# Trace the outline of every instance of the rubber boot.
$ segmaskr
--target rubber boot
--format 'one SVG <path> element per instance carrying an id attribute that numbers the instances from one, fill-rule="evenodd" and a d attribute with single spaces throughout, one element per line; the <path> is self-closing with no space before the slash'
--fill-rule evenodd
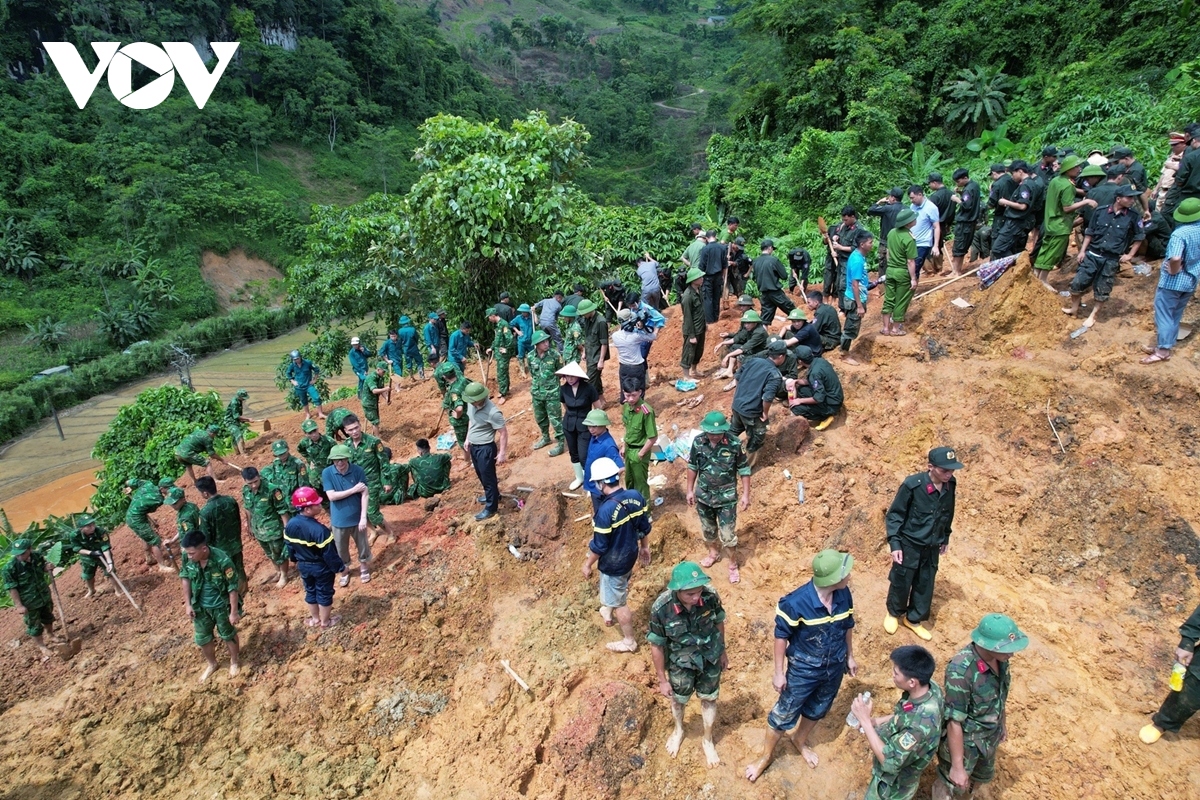
<path id="1" fill-rule="evenodd" d="M 532 445 L 532 449 L 536 450 L 549 445 L 551 441 L 549 436 L 547 433 L 543 432 L 540 438 Z"/>
<path id="2" fill-rule="evenodd" d="M 548 454 L 551 458 L 562 454 L 565 450 L 565 441 L 560 438 L 549 452 Z"/>
<path id="3" fill-rule="evenodd" d="M 582 485 L 584 481 L 584 469 L 582 464 L 578 463 L 573 463 L 572 466 L 574 470 L 575 479 L 569 486 L 569 490 L 572 491 L 579 489 Z"/>

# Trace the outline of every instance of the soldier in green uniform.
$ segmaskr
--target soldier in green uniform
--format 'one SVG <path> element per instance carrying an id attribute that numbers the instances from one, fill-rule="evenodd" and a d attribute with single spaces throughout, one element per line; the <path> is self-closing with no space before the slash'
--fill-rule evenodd
<path id="1" fill-rule="evenodd" d="M 285 498 L 290 498 L 295 490 L 301 486 L 310 486 L 309 477 L 305 464 L 289 453 L 288 443 L 281 439 L 272 443 L 272 451 L 275 458 L 271 463 L 263 467 L 260 473 L 267 482 L 283 491 Z"/>
<path id="2" fill-rule="evenodd" d="M 10 547 L 11 559 L 2 572 L 4 587 L 8 592 L 16 612 L 22 614 L 27 634 L 35 641 L 45 660 L 53 655 L 46 645 L 45 635 L 53 635 L 54 618 L 51 594 L 47 581 L 47 573 L 53 572 L 53 565 L 47 562 L 40 553 L 33 552 L 30 540 L 17 538 Z"/>
<path id="3" fill-rule="evenodd" d="M 154 483 L 132 479 L 126 483 L 126 492 L 133 495 L 124 519 L 125 523 L 144 543 L 146 564 L 157 564 L 160 571 L 174 571 L 173 567 L 167 564 L 161 546 L 162 541 L 149 519 L 149 515 L 163 504 L 164 499 L 159 489 Z"/>
<path id="4" fill-rule="evenodd" d="M 720 764 L 712 737 L 716 716 L 720 678 L 727 665 L 725 641 L 725 613 L 718 595 L 709 585 L 711 580 L 696 563 L 684 561 L 674 568 L 667 588 L 651 606 L 648 637 L 660 693 L 671 700 L 675 727 L 666 744 L 667 751 L 674 759 L 683 740 L 684 709 L 693 693 L 699 695 L 704 729 L 702 743 L 708 768 L 712 768 Z"/>
<path id="5" fill-rule="evenodd" d="M 371 425 L 376 436 L 380 434 L 380 424 L 379 401 L 381 395 L 388 394 L 390 403 L 391 380 L 388 374 L 388 362 L 380 360 L 376 363 L 374 372 L 368 375 L 360 399 L 364 416 Z M 343 418 L 343 430 L 345 427 L 345 419 Z"/>
<path id="6" fill-rule="evenodd" d="M 409 498 L 428 498 L 446 491 L 450 488 L 450 478 L 451 460 L 448 454 L 431 454 L 429 441 L 423 438 L 417 440 L 415 446 L 419 454 L 407 463 L 412 482 L 409 488 Z"/>
<path id="7" fill-rule="evenodd" d="M 345 440 L 344 422 L 347 417 L 353 414 L 351 410 L 340 407 L 332 410 L 326 418 L 326 429 L 325 433 L 336 443 Z M 306 422 L 311 420 L 305 419 Z"/>
<path id="8" fill-rule="evenodd" d="M 844 393 L 838 377 L 831 364 L 825 359 L 814 354 L 809 346 L 799 345 L 794 351 L 798 360 L 807 367 L 803 376 L 794 380 L 785 381 L 788 397 L 788 405 L 794 415 L 803 417 L 812 422 L 821 423 L 839 414 L 844 401 Z"/>
<path id="9" fill-rule="evenodd" d="M 176 460 L 186 466 L 186 470 L 194 485 L 196 478 L 193 467 L 198 466 L 205 467 L 209 476 L 215 478 L 209 459 L 227 464 L 227 462 L 217 454 L 214 439 L 221 431 L 218 425 L 212 424 L 203 429 L 197 429 L 183 439 L 174 452 Z"/>
<path id="10" fill-rule="evenodd" d="M 902 210 L 896 217 L 895 225 L 889 233 L 887 244 L 888 260 L 885 272 L 885 289 L 882 311 L 883 327 L 880 334 L 888 336 L 901 336 L 906 335 L 903 325 L 908 307 L 913 297 L 919 278 L 917 265 L 918 247 L 910 230 L 917 221 L 917 214 L 910 210 Z"/>
<path id="11" fill-rule="evenodd" d="M 171 545 L 182 541 L 185 535 L 191 531 L 200 529 L 200 518 L 198 505 L 186 500 L 184 489 L 174 486 L 168 491 L 164 503 L 174 509 L 176 513 L 176 536 L 163 541 L 163 548 L 172 549 Z"/>
<path id="12" fill-rule="evenodd" d="M 640 492 L 649 508 L 651 500 L 651 494 L 648 479 L 651 450 L 658 435 L 654 410 L 645 401 L 644 387 L 637 385 L 622 386 L 624 398 L 622 409 L 622 418 L 624 429 L 625 486 L 630 489 Z"/>
<path id="13" fill-rule="evenodd" d="M 298 453 L 305 459 L 308 467 L 308 485 L 320 487 L 321 483 L 320 476 L 322 471 L 328 464 L 328 453 L 336 443 L 329 435 L 321 434 L 316 422 L 312 420 L 305 420 L 300 427 L 305 435 L 300 441 L 297 446 Z"/>
<path id="14" fill-rule="evenodd" d="M 454 362 L 444 361 L 434 369 L 434 378 L 440 392 L 444 394 L 456 381 L 464 376 L 463 372 Z"/>
<path id="15" fill-rule="evenodd" d="M 254 420 L 245 414 L 245 404 L 249 396 L 248 390 L 239 389 L 226 407 L 225 414 L 226 427 L 239 455 L 245 455 L 244 439 L 247 429 L 247 424 Z"/>
<path id="16" fill-rule="evenodd" d="M 380 440 L 363 432 L 358 420 L 352 414 L 343 422 L 347 437 L 344 444 L 349 448 L 351 455 L 350 462 L 362 468 L 367 478 L 368 491 L 367 506 L 367 520 L 373 529 L 368 543 L 373 545 L 381 527 L 386 533 L 391 541 L 395 541 L 395 533 L 383 515 L 380 509 L 383 493 L 383 470 L 387 460 L 384 456 L 384 446 Z"/>
<path id="17" fill-rule="evenodd" d="M 251 532 L 277 570 L 277 586 L 282 588 L 287 582 L 287 562 L 283 537 L 284 528 L 291 515 L 291 507 L 282 490 L 263 479 L 256 467 L 251 466 L 243 469 L 241 474 L 245 483 L 242 489 L 244 524 Z"/>
<path id="18" fill-rule="evenodd" d="M 686 275 L 687 288 L 683 291 L 680 302 L 682 313 L 682 334 L 683 340 L 680 364 L 683 372 L 683 379 L 689 380 L 697 376 L 695 371 L 703 355 L 707 325 L 704 309 L 702 291 L 704 273 L 697 268 L 691 268 Z"/>
<path id="19" fill-rule="evenodd" d="M 1043 222 L 1043 235 L 1033 268 L 1033 273 L 1041 283 L 1052 291 L 1057 292 L 1049 283 L 1049 274 L 1065 257 L 1078 210 L 1095 204 L 1094 200 L 1076 199 L 1075 181 L 1087 161 L 1073 154 L 1064 159 L 1057 174 L 1050 181 L 1046 194 Z"/>
<path id="20" fill-rule="evenodd" d="M 403 504 L 408 496 L 410 473 L 407 463 L 392 461 L 393 453 L 391 448 L 384 446 L 383 451 L 383 457 L 384 461 L 381 474 L 382 488 L 380 505 L 396 505 Z"/>
<path id="21" fill-rule="evenodd" d="M 945 728 L 938 751 L 937 778 L 933 788 L 933 800 L 948 800 L 952 797 L 970 796 L 979 786 L 994 779 L 997 748 L 1006 737 L 1006 705 L 1011 679 L 1008 662 L 1012 655 L 1028 647 L 1028 637 L 1020 631 L 1012 618 L 995 613 L 984 616 L 971 635 L 971 641 L 947 663 L 943 688 Z"/>
<path id="22" fill-rule="evenodd" d="M 84 514 L 76 519 L 76 527 L 67 540 L 67 544 L 78 556 L 81 577 L 86 586 L 85 599 L 91 598 L 99 594 L 94 583 L 96 570 L 100 563 L 102 553 L 111 552 L 111 545 L 108 531 L 98 526 L 94 517 Z M 106 569 L 104 574 L 113 582 Z"/>
<path id="23" fill-rule="evenodd" d="M 709 552 L 700 563 L 706 569 L 722 559 L 722 548 L 729 554 L 729 581 L 736 584 L 740 579 L 736 551 L 737 544 L 736 521 L 738 508 L 744 511 L 749 508 L 751 469 L 739 438 L 730 435 L 730 424 L 719 410 L 705 415 L 700 425 L 702 434 L 693 439 L 688 464 L 686 498 L 688 504 L 696 507 L 704 540 Z M 738 494 L 739 481 L 741 485 L 740 502 Z"/>
<path id="24" fill-rule="evenodd" d="M 743 357 L 757 355 L 765 350 L 769 336 L 766 326 L 758 312 L 751 309 L 743 313 L 740 319 L 740 329 L 732 334 L 725 334 L 721 343 L 716 346 L 717 352 L 722 347 L 729 347 L 731 351 L 722 359 L 722 367 L 712 377 L 731 377 Z"/>
<path id="25" fill-rule="evenodd" d="M 465 445 L 469 424 L 469 419 L 467 413 L 467 404 L 463 394 L 470 381 L 459 372 L 453 383 L 446 388 L 441 407 L 446 410 L 459 448 L 465 453 Z M 445 362 L 437 368 L 441 370 L 443 366 L 453 362 Z"/>
<path id="26" fill-rule="evenodd" d="M 860 722 L 874 758 L 871 780 L 863 800 L 911 800 L 917 792 L 921 774 L 934 756 L 941 737 L 943 714 L 943 693 L 931 679 L 936 667 L 935 658 L 921 646 L 911 645 L 897 648 L 891 652 L 893 684 L 903 693 L 890 715 L 872 718 L 873 702 L 860 696 L 851 701 L 851 711 Z"/>
<path id="27" fill-rule="evenodd" d="M 516 338 L 509 322 L 493 311 L 487 317 L 495 326 L 492 346 L 487 349 L 487 354 L 495 360 L 498 394 L 497 405 L 503 405 L 510 390 L 510 361 L 516 354 Z"/>
<path id="28" fill-rule="evenodd" d="M 239 643 L 235 626 L 240 620 L 240 601 L 237 570 L 229 556 L 218 548 L 209 546 L 203 533 L 195 530 L 186 536 L 182 544 L 188 558 L 180 574 L 184 598 L 189 618 L 193 621 L 194 641 L 200 648 L 208 664 L 198 680 L 203 684 L 217 670 L 218 664 L 215 656 L 214 629 L 225 644 L 230 656 L 229 675 L 234 678 L 239 672 Z"/>
<path id="29" fill-rule="evenodd" d="M 563 334 L 564 345 L 562 354 L 566 362 L 583 362 L 584 354 L 584 337 L 582 328 L 579 323 L 576 307 L 572 305 L 567 305 L 559 313 L 559 317 L 567 320 Z"/>
<path id="30" fill-rule="evenodd" d="M 534 417 L 542 435 L 531 447 L 535 450 L 551 444 L 551 427 L 555 436 L 555 444 L 549 453 L 550 457 L 559 455 L 565 451 L 565 440 L 563 428 L 559 377 L 554 373 L 565 365 L 562 355 L 550 345 L 550 336 L 542 330 L 533 335 L 534 350 L 530 357 L 531 391 Z"/>
<path id="31" fill-rule="evenodd" d="M 247 588 L 247 578 L 244 566 L 242 538 L 242 518 L 241 511 L 236 500 L 229 496 L 219 494 L 215 482 L 211 478 L 203 477 L 197 481 L 196 488 L 206 501 L 204 506 L 200 508 L 200 529 L 210 544 L 226 553 L 234 564 L 239 577 L 239 596 L 244 598 Z M 309 419 L 306 423 L 312 423 L 315 427 L 315 422 Z"/>
<path id="32" fill-rule="evenodd" d="M 603 408 L 605 404 L 603 382 L 602 378 L 604 365 L 609 355 L 609 330 L 607 321 L 604 315 L 597 312 L 598 307 L 593 301 L 585 299 L 577 307 L 579 322 L 584 334 L 584 350 L 589 383 L 595 388 L 599 397 L 599 408 Z M 559 454 L 564 450 L 561 437 L 561 429 L 559 429 Z M 554 395 L 557 399 L 557 388 Z"/>

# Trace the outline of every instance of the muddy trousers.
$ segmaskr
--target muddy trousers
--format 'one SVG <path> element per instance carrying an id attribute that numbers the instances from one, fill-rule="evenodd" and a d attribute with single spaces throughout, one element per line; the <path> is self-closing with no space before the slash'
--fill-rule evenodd
<path id="1" fill-rule="evenodd" d="M 897 618 L 906 616 L 909 621 L 915 624 L 929 617 L 939 559 L 939 547 L 935 545 L 926 547 L 917 546 L 907 542 L 902 542 L 903 564 L 893 564 L 889 576 L 890 585 L 886 601 L 888 613 Z"/>
<path id="2" fill-rule="evenodd" d="M 1200 709 L 1200 678 L 1193 667 L 1185 674 L 1182 691 L 1176 692 L 1171 692 L 1163 702 L 1159 710 L 1152 718 L 1153 724 L 1161 730 L 1171 732 L 1178 731 L 1182 725 Z"/>

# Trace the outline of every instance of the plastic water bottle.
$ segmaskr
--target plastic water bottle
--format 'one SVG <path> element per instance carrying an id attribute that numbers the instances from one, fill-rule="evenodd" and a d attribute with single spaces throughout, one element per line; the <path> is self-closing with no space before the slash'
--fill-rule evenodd
<path id="1" fill-rule="evenodd" d="M 853 712 L 851 711 L 846 718 L 846 722 L 847 726 L 858 729 L 862 732 L 862 726 Z M 871 695 L 872 694 L 868 691 L 861 693 L 860 698 L 865 701 L 870 699 Z"/>
<path id="2" fill-rule="evenodd" d="M 789 469 L 784 469 L 783 472 L 784 479 L 791 480 L 792 476 Z"/>
<path id="3" fill-rule="evenodd" d="M 1184 678 L 1187 670 L 1186 666 L 1180 663 L 1176 662 L 1173 667 L 1169 679 L 1169 686 L 1172 691 L 1178 692 L 1182 691 Z"/>
<path id="4" fill-rule="evenodd" d="M 797 494 L 799 503 L 803 504 L 805 501 L 805 492 L 804 485 L 803 481 L 797 481 Z"/>

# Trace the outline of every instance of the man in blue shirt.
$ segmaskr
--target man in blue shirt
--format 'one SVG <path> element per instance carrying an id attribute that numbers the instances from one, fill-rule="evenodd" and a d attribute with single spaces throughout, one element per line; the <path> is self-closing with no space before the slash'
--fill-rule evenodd
<path id="1" fill-rule="evenodd" d="M 632 623 L 632 613 L 628 606 L 628 583 L 634 564 L 640 561 L 645 568 L 650 562 L 650 552 L 645 540 L 651 529 L 644 498 L 637 490 L 620 488 L 620 466 L 610 458 L 602 458 L 593 462 L 588 473 L 589 481 L 599 487 L 602 499 L 593 517 L 593 536 L 586 561 L 582 568 L 584 579 L 590 579 L 592 568 L 598 565 L 599 573 L 600 613 L 606 624 L 611 626 L 615 617 L 623 636 L 622 640 L 608 643 L 605 647 L 612 652 L 631 653 L 637 650 Z"/>
<path id="2" fill-rule="evenodd" d="M 448 354 L 450 360 L 459 367 L 460 371 L 465 371 L 465 362 L 469 349 L 476 346 L 470 335 L 471 326 L 470 322 L 464 320 L 456 331 L 449 337 Z"/>
<path id="3" fill-rule="evenodd" d="M 361 396 L 369 369 L 369 351 L 362 345 L 359 336 L 351 337 L 351 348 L 348 355 L 351 368 L 358 379 L 357 393 Z"/>
<path id="4" fill-rule="evenodd" d="M 527 365 L 527 356 L 533 348 L 532 341 L 533 331 L 532 310 L 529 305 L 523 303 L 517 309 L 517 313 L 512 322 L 512 327 L 517 333 L 517 359 L 522 371 Z"/>
<path id="5" fill-rule="evenodd" d="M 611 459 L 620 470 L 626 465 L 620 454 L 620 449 L 609 431 L 610 421 L 604 409 L 592 409 L 584 419 L 584 424 L 587 428 L 591 437 L 587 447 L 587 455 L 584 467 L 586 478 L 583 485 L 584 489 L 591 495 L 594 512 L 598 511 L 603 499 L 602 487 L 591 477 L 593 465 L 601 458 Z"/>
<path id="6" fill-rule="evenodd" d="M 435 366 L 439 361 L 444 359 L 445 355 L 439 347 L 439 332 L 437 324 L 438 316 L 436 312 L 430 312 L 428 316 L 428 321 L 423 328 L 423 337 L 429 352 L 430 363 Z"/>
<path id="7" fill-rule="evenodd" d="M 935 204 L 926 200 L 923 186 L 915 185 L 909 187 L 910 210 L 916 214 L 917 218 L 910 231 L 917 245 L 916 269 L 919 276 L 926 260 L 930 256 L 937 258 L 940 254 L 941 231 L 939 210 Z"/>
<path id="8" fill-rule="evenodd" d="M 397 331 L 388 331 L 388 336 L 378 351 L 378 357 L 383 359 L 387 364 L 392 374 L 398 377 L 403 374 L 403 359 Z M 391 399 L 389 391 L 386 398 L 388 405 Z"/>
<path id="9" fill-rule="evenodd" d="M 846 287 L 840 303 L 845 316 L 840 343 L 843 362 L 857 366 L 859 362 L 850 355 L 852 343 L 859 333 L 862 319 L 865 315 L 868 298 L 868 279 L 866 258 L 873 249 L 874 239 L 870 233 L 860 234 L 856 247 L 847 261 Z"/>
<path id="10" fill-rule="evenodd" d="M 1184 310 L 1194 294 L 1200 274 L 1200 198 L 1188 198 L 1180 203 L 1173 213 L 1173 218 L 1178 224 L 1169 239 L 1166 256 L 1162 263 L 1160 277 L 1155 297 L 1154 310 L 1157 338 L 1156 347 L 1146 349 L 1148 355 L 1141 360 L 1141 364 L 1151 364 L 1169 360 L 1176 342 Z"/>
<path id="11" fill-rule="evenodd" d="M 810 767 L 816 767 L 819 760 L 817 753 L 806 745 L 807 737 L 819 720 L 826 716 L 839 690 L 844 674 L 857 675 L 857 665 L 853 655 L 852 632 L 855 625 L 852 596 L 847 584 L 854 561 L 850 554 L 825 549 L 813 558 L 813 579 L 780 599 L 776 610 L 774 640 L 774 688 L 781 693 L 768 717 L 768 726 L 760 759 L 746 767 L 745 776 L 753 783 L 771 763 L 775 746 L 786 731 L 796 725 L 792 740 Z"/>
<path id="12" fill-rule="evenodd" d="M 291 503 L 299 512 L 289 520 L 284 533 L 288 559 L 296 563 L 305 588 L 305 598 L 311 616 L 304 623 L 309 627 L 331 628 L 341 620 L 339 616 L 330 616 L 334 591 L 333 580 L 335 574 L 347 572 L 346 565 L 338 555 L 332 531 L 315 518 L 320 509 L 322 501 L 318 492 L 310 487 L 300 487 L 292 494 Z"/>
<path id="13" fill-rule="evenodd" d="M 564 295 L 561 290 L 555 290 L 551 297 L 542 300 L 534 305 L 532 310 L 538 313 L 537 326 L 550 336 L 554 347 L 562 353 L 563 345 L 562 335 L 557 325 L 558 314 L 564 306 L 563 301 Z"/>
<path id="14" fill-rule="evenodd" d="M 311 361 L 302 357 L 298 349 L 290 352 L 291 363 L 286 371 L 286 378 L 291 382 L 296 397 L 304 409 L 306 420 L 311 419 L 309 408 L 310 403 L 316 404 L 318 412 L 318 418 L 325 419 L 322 403 L 317 389 L 313 384 L 314 378 L 321 370 Z"/>
<path id="15" fill-rule="evenodd" d="M 419 348 L 416 330 L 412 323 L 411 318 L 406 315 L 399 318 L 397 338 L 402 358 L 398 374 L 406 372 L 411 375 L 418 376 L 420 380 L 425 380 L 424 361 Z"/>
<path id="16" fill-rule="evenodd" d="M 367 531 L 367 478 L 363 468 L 351 462 L 352 452 L 346 445 L 336 445 L 330 450 L 329 459 L 331 464 L 322 471 L 322 484 L 330 504 L 330 517 L 334 539 L 339 557 L 346 565 L 350 563 L 349 540 L 354 539 L 360 563 L 360 572 L 369 574 L 369 565 L 371 554 Z M 349 582 L 349 573 L 344 571 L 338 585 L 345 587 Z"/>

